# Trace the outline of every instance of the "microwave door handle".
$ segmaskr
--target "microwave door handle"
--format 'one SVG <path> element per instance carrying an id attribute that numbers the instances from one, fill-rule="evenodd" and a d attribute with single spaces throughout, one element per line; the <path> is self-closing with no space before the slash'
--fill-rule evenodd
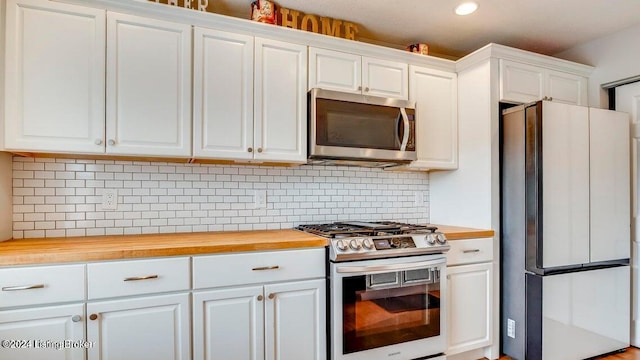
<path id="1" fill-rule="evenodd" d="M 404 130 L 403 139 L 400 147 L 400 151 L 405 151 L 408 143 L 409 138 L 410 126 L 408 117 L 405 108 L 401 107 L 400 111 L 403 121 Z"/>

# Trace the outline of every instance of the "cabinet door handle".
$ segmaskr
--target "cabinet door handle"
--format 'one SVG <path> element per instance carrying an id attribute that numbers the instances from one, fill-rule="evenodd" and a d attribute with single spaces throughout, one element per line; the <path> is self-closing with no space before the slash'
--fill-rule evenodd
<path id="1" fill-rule="evenodd" d="M 263 151 L 264 150 L 260 147 L 257 149 L 258 153 L 262 153 Z"/>
<path id="2" fill-rule="evenodd" d="M 279 266 L 277 265 L 273 266 L 268 266 L 252 268 L 253 271 L 257 271 L 272 270 L 279 269 Z"/>
<path id="3" fill-rule="evenodd" d="M 114 141 L 116 140 L 110 139 L 108 141 L 108 145 L 113 146 L 114 146 L 116 142 Z"/>
<path id="4" fill-rule="evenodd" d="M 91 314 L 89 317 L 90 320 L 96 320 L 98 319 L 98 315 L 96 314 Z"/>
<path id="5" fill-rule="evenodd" d="M 71 320 L 74 322 L 80 322 L 82 319 L 83 318 L 79 315 L 76 315 L 72 316 Z"/>
<path id="6" fill-rule="evenodd" d="M 96 139 L 95 142 L 96 145 L 102 145 L 103 141 L 102 139 Z"/>
<path id="7" fill-rule="evenodd" d="M 360 91 L 362 90 L 362 86 L 358 86 L 357 90 Z"/>
<path id="8" fill-rule="evenodd" d="M 475 253 L 480 252 L 480 249 L 471 249 L 467 250 L 463 250 L 463 253 Z"/>
<path id="9" fill-rule="evenodd" d="M 369 92 L 370 88 L 369 90 L 369 87 L 365 87 L 365 92 Z"/>
<path id="10" fill-rule="evenodd" d="M 275 298 L 275 294 L 274 293 L 270 293 L 268 296 L 269 299 L 274 299 Z"/>
<path id="11" fill-rule="evenodd" d="M 37 289 L 41 289 L 45 287 L 45 285 L 43 284 L 36 284 L 34 285 L 12 286 L 2 288 L 2 291 L 17 291 L 24 290 Z"/>
<path id="12" fill-rule="evenodd" d="M 251 153 L 252 151 L 253 153 L 253 148 L 251 147 L 250 147 L 246 150 Z"/>
<path id="13" fill-rule="evenodd" d="M 280 269 L 280 267 L 279 265 L 276 265 L 272 266 L 261 266 L 256 268 L 250 269 L 254 271 L 272 270 Z"/>
<path id="14" fill-rule="evenodd" d="M 263 296 L 262 295 L 258 295 L 257 298 L 258 301 L 262 301 L 263 300 Z"/>
<path id="15" fill-rule="evenodd" d="M 146 276 L 127 277 L 122 281 L 136 281 L 152 279 L 156 279 L 160 276 L 156 275 L 148 275 Z"/>

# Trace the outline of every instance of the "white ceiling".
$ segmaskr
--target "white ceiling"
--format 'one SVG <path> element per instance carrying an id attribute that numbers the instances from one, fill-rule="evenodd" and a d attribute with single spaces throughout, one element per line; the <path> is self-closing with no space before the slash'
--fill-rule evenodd
<path id="1" fill-rule="evenodd" d="M 454 15 L 454 7 L 464 0 L 275 0 L 278 5 L 306 13 L 346 20 L 358 24 L 359 30 L 356 40 L 398 48 L 402 48 L 411 43 L 428 43 L 431 54 L 457 58 L 465 55 L 491 42 L 545 54 L 552 55 L 584 42 L 604 36 L 640 23 L 640 0 L 476 0 L 480 7 L 475 13 L 467 16 Z M 236 17 L 249 18 L 251 0 L 212 0 L 215 12 Z"/>

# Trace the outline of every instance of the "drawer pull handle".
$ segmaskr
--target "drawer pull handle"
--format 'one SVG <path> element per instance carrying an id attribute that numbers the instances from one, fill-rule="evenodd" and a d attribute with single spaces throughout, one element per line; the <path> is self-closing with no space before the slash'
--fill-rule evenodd
<path id="1" fill-rule="evenodd" d="M 124 279 L 124 281 L 136 281 L 152 279 L 156 279 L 160 276 L 156 275 L 150 275 L 146 276 L 142 276 L 130 277 Z"/>
<path id="2" fill-rule="evenodd" d="M 252 269 L 253 271 L 257 271 L 272 270 L 279 269 L 279 266 L 277 265 L 273 266 L 271 266 L 257 267 Z"/>
<path id="3" fill-rule="evenodd" d="M 472 249 L 468 250 L 463 250 L 463 253 L 476 253 L 480 252 L 480 249 Z"/>
<path id="4" fill-rule="evenodd" d="M 43 284 L 37 284 L 35 285 L 13 286 L 8 287 L 4 287 L 3 286 L 2 291 L 15 291 L 24 290 L 37 289 L 41 289 L 45 287 L 45 285 Z"/>

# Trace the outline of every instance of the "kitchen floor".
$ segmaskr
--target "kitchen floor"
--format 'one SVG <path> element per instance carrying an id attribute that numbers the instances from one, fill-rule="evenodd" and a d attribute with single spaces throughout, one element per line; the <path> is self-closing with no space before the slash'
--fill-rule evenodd
<path id="1" fill-rule="evenodd" d="M 593 360 L 640 360 L 640 348 L 630 347 L 625 352 L 617 354 L 607 356 L 603 357 L 599 357 Z M 509 360 L 512 358 L 505 356 L 500 358 L 500 360 Z"/>

